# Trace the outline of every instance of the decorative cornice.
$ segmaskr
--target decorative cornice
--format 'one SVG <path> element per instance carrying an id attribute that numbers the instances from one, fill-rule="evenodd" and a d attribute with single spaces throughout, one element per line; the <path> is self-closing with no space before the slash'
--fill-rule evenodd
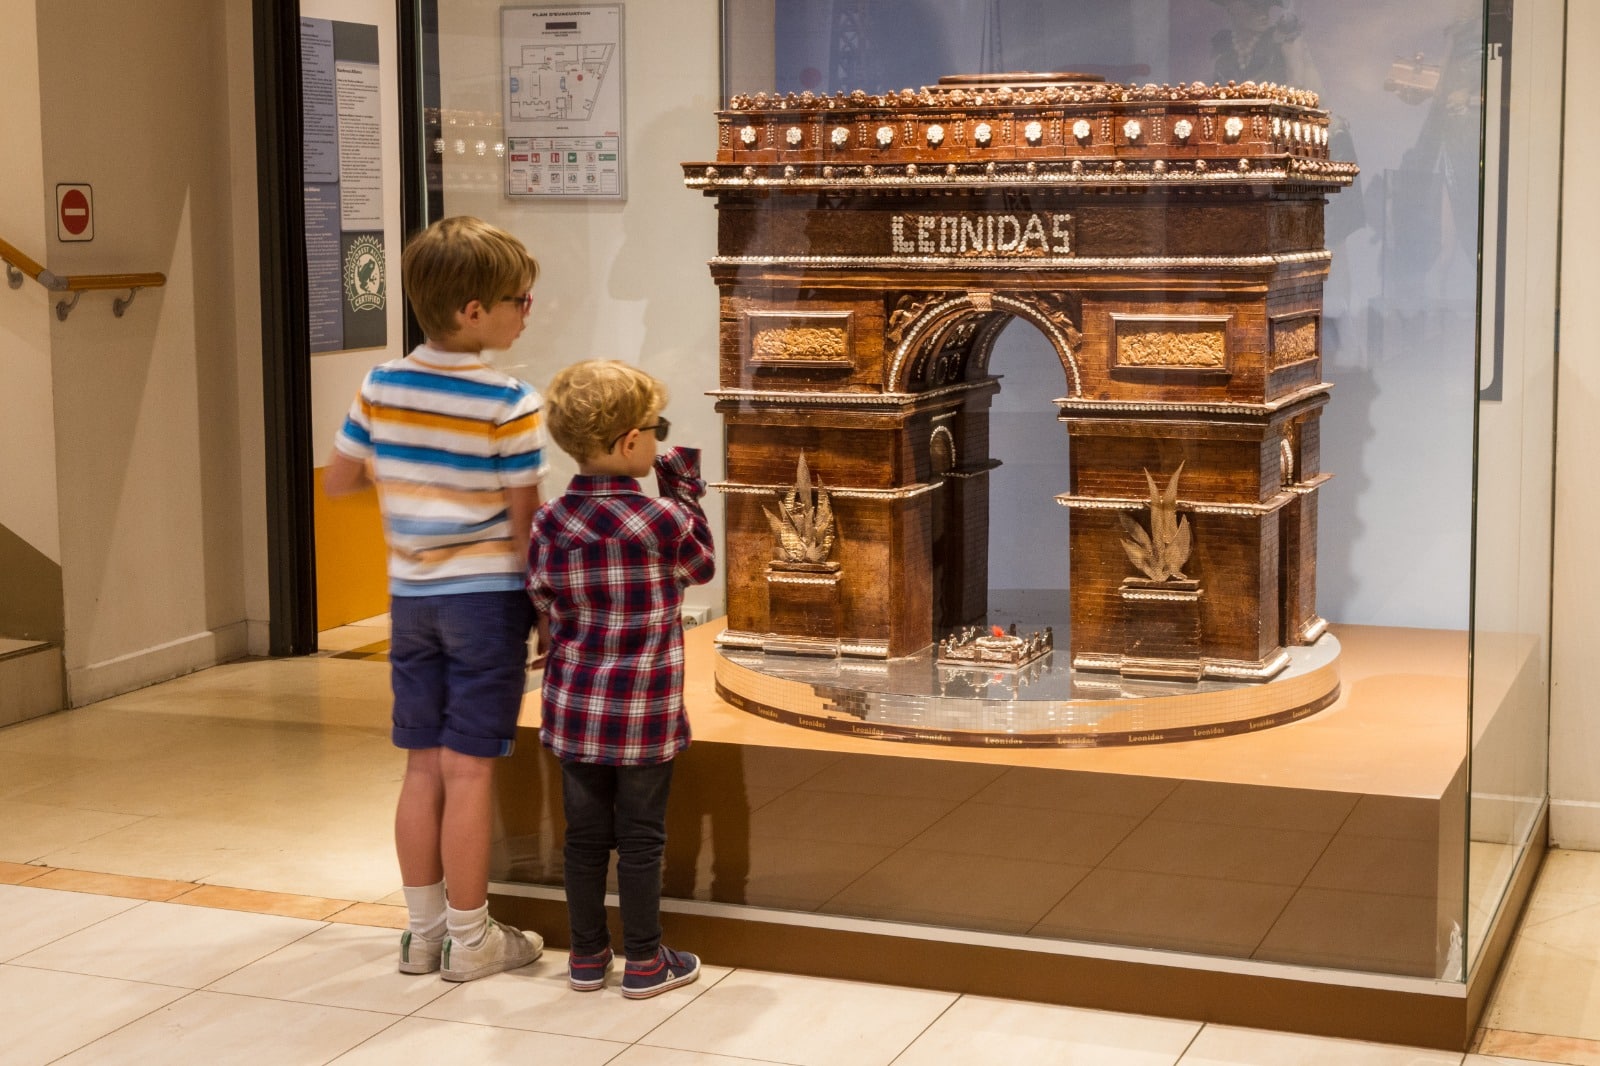
<path id="1" fill-rule="evenodd" d="M 813 110 L 924 110 L 942 108 L 974 109 L 992 106 L 1006 108 L 1068 104 L 1179 103 L 1214 106 L 1247 102 L 1317 109 L 1321 98 L 1314 92 L 1268 82 L 1208 83 L 1197 81 L 1178 85 L 1124 84 L 1087 80 L 1063 81 L 1039 87 L 997 85 L 968 87 L 939 85 L 872 95 L 860 90 L 829 95 L 807 92 L 735 94 L 729 102 L 728 112 L 748 114 Z M 998 81 L 1007 75 L 997 74 L 992 77 Z"/>
<path id="2" fill-rule="evenodd" d="M 933 482 L 886 489 L 868 488 L 845 488 L 830 486 L 828 492 L 832 498 L 842 499 L 904 500 L 936 491 L 941 487 L 939 483 Z M 754 495 L 769 497 L 792 490 L 792 486 L 731 482 L 713 482 L 709 487 L 728 495 Z"/>
<path id="3" fill-rule="evenodd" d="M 1236 517 L 1257 517 L 1273 513 L 1287 505 L 1295 498 L 1295 493 L 1281 492 L 1267 501 L 1258 503 L 1233 503 L 1214 501 L 1193 501 L 1179 500 L 1176 505 L 1178 510 L 1190 514 L 1209 514 Z M 1053 497 L 1059 505 L 1074 510 L 1109 512 L 1125 512 L 1142 511 L 1150 504 L 1149 498 L 1101 496 L 1090 496 L 1062 493 Z"/>
<path id="4" fill-rule="evenodd" d="M 1331 262 L 1331 253 L 1325 250 L 1240 256 L 1135 256 L 1025 257 L 991 258 L 910 255 L 902 256 L 717 256 L 708 261 L 712 267 L 749 267 L 792 266 L 810 268 L 901 269 L 945 269 L 1032 272 L 1047 270 L 1101 271 L 1108 270 L 1251 270 L 1309 263 Z"/>
<path id="5" fill-rule="evenodd" d="M 1356 165 L 1337 161 L 1278 156 L 1242 156 L 1223 165 L 1199 160 L 1134 159 L 1082 159 L 1069 162 L 1027 161 L 949 163 L 943 166 L 916 163 L 848 164 L 751 162 L 743 164 L 684 163 L 685 186 L 705 192 L 728 192 L 751 189 L 940 189 L 1005 185 L 1084 187 L 1114 187 L 1122 190 L 1184 185 L 1218 188 L 1294 183 L 1316 186 L 1346 187 L 1352 184 L 1360 171 Z"/>
<path id="6" fill-rule="evenodd" d="M 1059 408 L 1058 421 L 1093 420 L 1097 421 L 1122 413 L 1136 416 L 1200 414 L 1205 415 L 1234 415 L 1259 418 L 1268 417 L 1286 409 L 1311 401 L 1324 403 L 1333 386 L 1328 382 L 1320 382 L 1295 391 L 1287 396 L 1263 403 L 1226 402 L 1110 401 L 1067 397 L 1057 398 L 1052 401 Z"/>
<path id="7" fill-rule="evenodd" d="M 847 408 L 903 409 L 950 397 L 964 392 L 993 390 L 996 386 L 995 378 L 987 377 L 975 381 L 965 381 L 920 392 L 849 392 L 827 391 L 763 390 L 731 388 L 707 391 L 706 395 L 720 401 L 735 401 L 746 404 L 791 407 L 796 405 Z"/>

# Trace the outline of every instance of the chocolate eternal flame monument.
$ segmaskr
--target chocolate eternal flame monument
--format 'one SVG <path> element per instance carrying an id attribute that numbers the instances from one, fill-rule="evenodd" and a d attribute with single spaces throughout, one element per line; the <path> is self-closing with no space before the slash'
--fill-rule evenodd
<path id="1" fill-rule="evenodd" d="M 1328 116 L 1312 93 L 1271 85 L 1120 86 L 1075 73 L 947 77 L 935 86 L 885 95 L 739 95 L 718 116 L 718 158 L 685 165 L 685 183 L 718 201 L 718 256 L 710 263 L 721 304 L 719 412 L 725 417 L 728 613 L 723 649 L 894 659 L 915 655 L 987 615 L 989 406 L 1000 385 L 987 371 L 992 344 L 1011 318 L 1028 319 L 1048 340 L 1061 364 L 1059 412 L 1070 442 L 1060 485 L 1040 487 L 1073 513 L 1065 546 L 1038 539 L 1039 552 L 1070 551 L 1070 663 L 1076 671 L 1139 678 L 1270 680 L 1287 667 L 1291 648 L 1316 644 L 1327 626 L 1315 609 L 1320 415 L 1329 395 L 1320 360 L 1325 195 L 1353 182 L 1356 167 L 1328 158 Z"/>

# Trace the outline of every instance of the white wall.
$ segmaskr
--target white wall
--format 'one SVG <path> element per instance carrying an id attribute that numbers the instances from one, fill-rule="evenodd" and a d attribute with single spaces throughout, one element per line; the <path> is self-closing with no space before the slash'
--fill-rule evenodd
<path id="1" fill-rule="evenodd" d="M 716 221 L 712 202 L 684 189 L 680 161 L 714 159 L 716 143 L 715 111 L 720 107 L 717 0 L 629 0 L 624 9 L 626 102 L 627 202 L 507 200 L 494 157 L 446 155 L 445 214 L 473 214 L 502 226 L 524 241 L 542 265 L 528 328 L 500 366 L 542 388 L 563 365 L 587 358 L 619 358 L 635 363 L 669 385 L 673 443 L 700 447 L 708 481 L 722 478 L 722 424 L 705 392 L 717 387 L 719 301 L 706 263 L 715 253 Z M 499 0 L 445 0 L 440 11 L 441 105 L 459 116 L 457 130 L 446 129 L 445 138 L 501 140 Z M 724 591 L 721 574 L 712 585 L 688 592 L 686 600 L 721 613 Z M 562 491 L 575 466 L 557 454 L 547 497 Z M 713 530 L 722 531 L 722 501 L 715 491 L 706 499 Z M 479 124 L 467 135 L 467 116 Z"/>
<path id="2" fill-rule="evenodd" d="M 1566 6 L 1568 21 L 1562 239 L 1560 356 L 1557 439 L 1550 772 L 1552 842 L 1560 846 L 1600 850 L 1600 702 L 1596 688 L 1594 643 L 1600 634 L 1600 598 L 1595 595 L 1593 542 L 1600 520 L 1600 424 L 1600 365 L 1589 309 L 1600 299 L 1600 268 L 1593 251 L 1600 242 L 1600 196 L 1596 195 L 1596 175 L 1600 173 L 1600 144 L 1593 138 L 1587 104 L 1600 92 L 1600 67 L 1593 59 L 1600 44 L 1600 5 L 1573 1 Z"/>
<path id="3" fill-rule="evenodd" d="M 258 558 L 245 559 L 244 515 L 260 516 L 260 441 L 241 437 L 259 408 L 260 353 L 253 235 L 256 182 L 253 157 L 239 158 L 253 133 L 253 111 L 236 101 L 251 97 L 249 0 L 155 0 L 135 5 L 106 5 L 87 0 L 52 0 L 38 5 L 39 86 L 43 131 L 43 189 L 65 181 L 94 185 L 95 241 L 47 244 L 49 268 L 62 274 L 161 271 L 169 278 L 166 288 L 142 292 L 124 318 L 112 316 L 110 293 L 87 293 L 67 322 L 50 321 L 69 699 L 75 705 L 242 654 L 247 649 L 246 582 L 259 582 L 248 599 L 263 603 L 264 572 Z"/>
<path id="4" fill-rule="evenodd" d="M 0 526 L 6 527 L 51 561 L 60 562 L 49 331 L 51 301 L 43 287 L 30 281 L 16 291 L 0 282 Z M 6 102 L 0 113 L 0 238 L 47 267 L 46 218 L 54 215 L 54 198 L 45 206 L 42 121 L 38 77 L 39 60 L 35 27 L 35 0 L 0 0 L 0 69 L 7 72 Z"/>

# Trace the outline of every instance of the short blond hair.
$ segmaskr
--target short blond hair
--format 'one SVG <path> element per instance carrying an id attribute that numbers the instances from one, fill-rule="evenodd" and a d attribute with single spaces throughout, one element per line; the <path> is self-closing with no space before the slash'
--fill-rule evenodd
<path id="1" fill-rule="evenodd" d="M 425 336 L 437 340 L 458 331 L 456 314 L 476 299 L 489 309 L 504 298 L 517 296 L 530 289 L 538 276 L 538 264 L 519 239 L 502 229 L 471 216 L 456 216 L 438 220 L 407 242 L 402 259 L 402 277 L 406 297 Z"/>
<path id="2" fill-rule="evenodd" d="M 544 394 L 547 426 L 557 445 L 576 460 L 583 461 L 606 454 L 617 438 L 642 425 L 666 406 L 667 390 L 659 380 L 631 365 L 617 360 L 589 360 L 563 368 L 552 380 Z"/>

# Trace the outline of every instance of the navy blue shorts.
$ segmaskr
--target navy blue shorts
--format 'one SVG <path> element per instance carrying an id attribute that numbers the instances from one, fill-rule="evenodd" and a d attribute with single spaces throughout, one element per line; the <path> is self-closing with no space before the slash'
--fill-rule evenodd
<path id="1" fill-rule="evenodd" d="M 391 681 L 393 693 L 393 744 L 404 749 L 446 748 L 470 756 L 500 757 L 511 753 L 525 686 L 528 638 L 537 616 L 525 592 L 518 590 L 415 597 L 391 596 Z"/>

